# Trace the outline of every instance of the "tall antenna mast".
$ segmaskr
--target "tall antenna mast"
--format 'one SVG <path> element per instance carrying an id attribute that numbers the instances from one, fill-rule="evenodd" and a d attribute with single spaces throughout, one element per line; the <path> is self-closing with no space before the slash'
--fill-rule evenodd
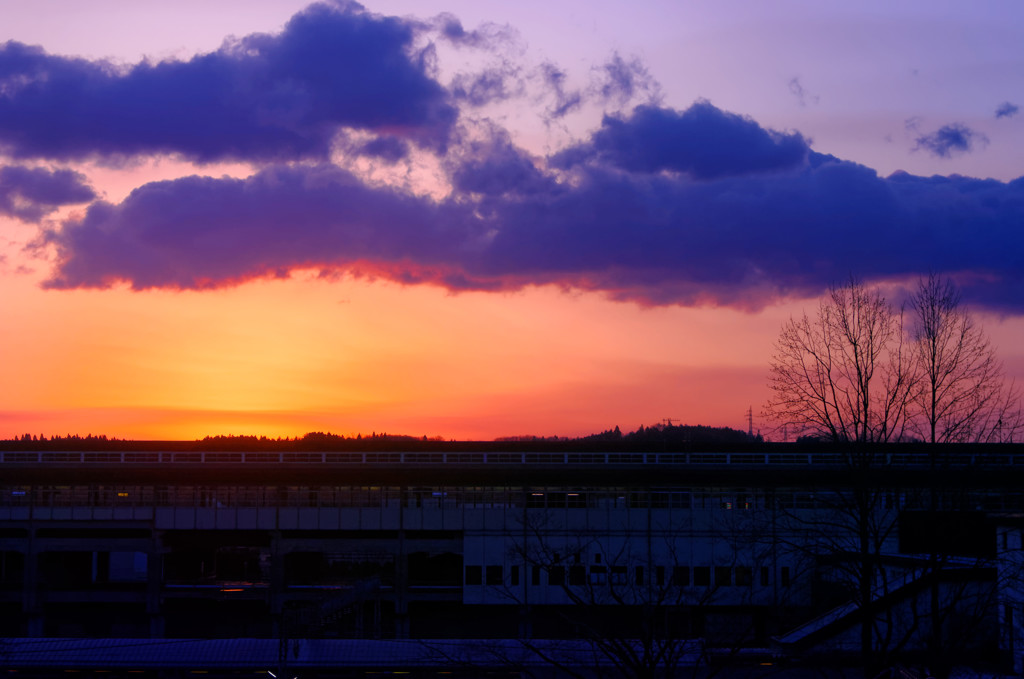
<path id="1" fill-rule="evenodd" d="M 748 406 L 747 416 L 748 422 L 748 435 L 753 439 L 752 416 L 752 406 Z"/>

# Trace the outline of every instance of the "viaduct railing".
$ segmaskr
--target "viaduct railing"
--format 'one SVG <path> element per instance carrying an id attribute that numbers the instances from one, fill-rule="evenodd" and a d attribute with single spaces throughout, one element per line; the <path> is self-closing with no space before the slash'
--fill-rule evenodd
<path id="1" fill-rule="evenodd" d="M 678 452 L 665 453 L 647 452 L 527 452 L 313 452 L 133 451 L 0 451 L 0 464 L 126 464 L 273 464 L 386 465 L 524 465 L 528 466 L 549 465 L 652 465 L 799 466 L 832 467 L 846 465 L 846 460 L 840 452 Z M 945 467 L 1024 467 L 1024 452 L 1004 452 L 980 449 L 976 452 L 942 452 L 938 462 Z M 933 463 L 932 453 L 925 451 L 880 452 L 873 463 L 878 466 L 888 465 L 907 468 L 929 468 Z"/>

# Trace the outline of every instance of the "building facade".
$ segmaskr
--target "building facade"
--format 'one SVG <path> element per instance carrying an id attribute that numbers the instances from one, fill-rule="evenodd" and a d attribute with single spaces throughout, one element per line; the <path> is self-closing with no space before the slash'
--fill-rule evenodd
<path id="1" fill-rule="evenodd" d="M 981 647 L 998 636 L 999 611 L 985 602 L 1001 581 L 1019 582 L 1014 566 L 997 567 L 997 526 L 985 517 L 1024 509 L 1020 491 L 1024 453 L 1011 448 L 997 459 L 982 450 L 961 452 L 937 475 L 923 452 L 892 449 L 882 467 L 859 475 L 844 465 L 841 453 L 793 448 L 731 452 L 546 452 L 542 451 L 356 452 L 6 451 L 0 453 L 0 635 L 8 638 L 305 639 L 474 639 L 485 640 L 630 639 L 683 649 L 692 663 L 695 639 L 704 653 L 735 656 L 740 649 L 791 657 L 819 647 L 857 652 L 862 616 L 871 615 L 880 652 L 928 647 L 928 631 L 941 606 L 943 626 Z"/>

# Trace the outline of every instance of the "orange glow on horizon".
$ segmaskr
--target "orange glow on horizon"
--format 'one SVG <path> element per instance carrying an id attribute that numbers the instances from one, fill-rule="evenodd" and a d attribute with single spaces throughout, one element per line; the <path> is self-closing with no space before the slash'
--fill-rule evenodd
<path id="1" fill-rule="evenodd" d="M 776 326 L 764 335 L 759 316 L 728 311 L 669 308 L 642 309 L 589 294 L 571 295 L 547 287 L 512 293 L 448 293 L 440 289 L 351 280 L 327 281 L 301 274 L 290 280 L 257 281 L 232 289 L 205 292 L 40 291 L 27 276 L 18 279 L 9 319 L 24 331 L 0 339 L 2 352 L 23 358 L 7 367 L 7 382 L 18 387 L 0 396 L 0 436 L 92 434 L 141 439 L 193 439 L 215 434 L 298 436 L 313 430 L 350 435 L 375 431 L 475 440 L 522 434 L 577 436 L 617 426 L 630 429 L 672 417 L 702 424 L 742 425 L 742 414 L 760 387 L 763 357 Z"/>
<path id="2" fill-rule="evenodd" d="M 199 292 L 106 290 L 42 291 L 29 275 L 12 277 L 6 282 L 5 319 L 17 331 L 0 335 L 0 355 L 17 358 L 6 362 L 0 402 L 0 436 L 90 434 L 141 440 L 192 440 L 215 435 L 296 437 L 315 430 L 350 436 L 375 432 L 481 441 L 512 435 L 582 436 L 618 426 L 625 432 L 672 417 L 685 423 L 746 429 L 746 408 L 755 410 L 755 429 L 768 427 L 756 417 L 766 397 L 765 376 L 773 342 L 784 319 L 816 303 L 792 303 L 753 314 L 724 309 L 646 308 L 609 301 L 595 294 L 568 294 L 554 288 L 533 288 L 514 293 L 450 293 L 427 286 L 410 287 L 347 278 L 331 281 L 300 273 L 290 280 L 255 281 L 233 289 Z M 1022 380 L 1024 356 L 1014 339 L 1024 333 L 1024 319 L 981 318 L 1012 377 Z"/>

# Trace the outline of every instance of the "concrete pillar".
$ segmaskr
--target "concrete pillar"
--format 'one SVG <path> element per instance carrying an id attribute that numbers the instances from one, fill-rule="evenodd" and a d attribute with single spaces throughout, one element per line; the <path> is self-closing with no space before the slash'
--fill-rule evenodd
<path id="1" fill-rule="evenodd" d="M 29 637 L 39 637 L 44 636 L 44 617 L 39 592 L 39 561 L 37 548 L 36 531 L 34 523 L 30 523 L 28 527 L 28 536 L 25 554 L 22 611 L 25 622 L 25 635 Z"/>
<path id="2" fill-rule="evenodd" d="M 269 533 L 271 538 L 270 555 L 270 583 L 269 601 L 272 619 L 272 634 L 275 638 L 284 639 L 289 631 L 284 628 L 283 601 L 286 590 L 285 586 L 284 555 L 281 545 L 282 538 L 279 530 L 274 530 Z"/>
<path id="3" fill-rule="evenodd" d="M 404 511 L 406 500 L 406 487 L 401 487 L 400 492 L 398 541 L 395 560 L 395 581 L 394 586 L 395 608 L 395 638 L 400 639 L 405 639 L 409 637 L 408 601 L 408 558 L 406 552 L 404 522 Z"/>
<path id="4" fill-rule="evenodd" d="M 161 541 L 158 533 L 153 531 L 153 545 L 147 552 L 147 574 L 146 611 L 149 617 L 150 638 L 163 638 L 165 633 L 165 621 L 162 609 L 162 595 L 163 575 L 162 552 L 160 548 Z"/>

